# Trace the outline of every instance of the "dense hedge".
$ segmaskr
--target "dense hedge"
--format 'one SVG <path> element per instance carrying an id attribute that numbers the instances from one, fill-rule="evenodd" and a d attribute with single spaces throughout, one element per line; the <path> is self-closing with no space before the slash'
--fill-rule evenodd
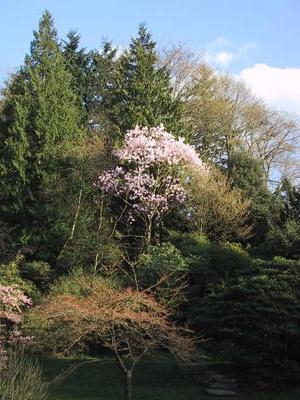
<path id="1" fill-rule="evenodd" d="M 291 382 L 295 381 L 300 371 L 300 261 L 290 260 L 279 257 L 270 260 L 252 259 L 238 247 L 223 245 L 213 245 L 202 238 L 187 236 L 173 240 L 179 245 L 189 261 L 193 266 L 191 274 L 191 286 L 189 292 L 189 298 L 185 313 L 192 325 L 200 335 L 210 339 L 204 345 L 219 356 L 223 356 L 236 366 L 243 367 L 244 375 L 246 368 L 251 376 L 255 376 L 261 381 L 272 383 Z"/>

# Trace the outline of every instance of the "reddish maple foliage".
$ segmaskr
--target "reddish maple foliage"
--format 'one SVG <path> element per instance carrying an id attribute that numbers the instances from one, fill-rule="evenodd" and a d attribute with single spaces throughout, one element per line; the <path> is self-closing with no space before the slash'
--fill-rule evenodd
<path id="1" fill-rule="evenodd" d="M 119 366 L 126 377 L 126 399 L 131 399 L 131 386 L 132 376 L 135 366 L 144 355 L 158 351 L 167 350 L 184 362 L 190 362 L 192 356 L 195 352 L 195 340 L 187 329 L 180 327 L 171 322 L 167 310 L 155 300 L 147 294 L 132 290 L 111 288 L 105 281 L 94 280 L 82 296 L 58 294 L 50 297 L 46 303 L 33 310 L 32 318 L 36 326 L 40 326 L 42 334 L 42 340 L 49 339 L 54 345 L 58 343 L 60 347 L 55 349 L 60 352 L 66 353 L 79 344 L 91 337 L 98 337 L 102 346 L 109 348 L 114 354 Z"/>

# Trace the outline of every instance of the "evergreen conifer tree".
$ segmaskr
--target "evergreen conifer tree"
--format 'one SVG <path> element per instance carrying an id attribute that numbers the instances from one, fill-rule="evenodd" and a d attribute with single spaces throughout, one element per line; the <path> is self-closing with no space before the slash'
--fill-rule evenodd
<path id="1" fill-rule="evenodd" d="M 266 178 L 260 160 L 254 158 L 244 151 L 240 151 L 232 154 L 228 167 L 227 173 L 234 187 L 240 189 L 243 194 L 251 201 L 249 219 L 249 225 L 252 225 L 253 229 L 253 237 L 249 240 L 253 244 L 258 244 L 265 239 L 266 235 L 272 224 L 274 219 L 274 210 L 272 202 L 272 194 L 266 186 Z"/>
<path id="2" fill-rule="evenodd" d="M 109 102 L 108 97 L 110 94 L 110 89 L 114 70 L 116 50 L 110 42 L 104 42 L 101 51 L 95 50 L 87 52 L 84 48 L 80 47 L 80 36 L 74 31 L 70 31 L 67 36 L 67 40 L 64 42 L 63 53 L 67 70 L 72 74 L 72 86 L 74 91 L 80 100 L 83 112 L 83 122 L 93 127 L 98 126 L 103 134 L 103 129 L 108 125 L 108 118 L 106 118 L 106 106 Z"/>
<path id="3" fill-rule="evenodd" d="M 25 57 L 25 61 L 19 72 L 15 75 L 7 85 L 0 125 L 0 139 L 1 143 L 0 164 L 1 183 L 0 194 L 0 205 L 3 219 L 8 223 L 21 229 L 21 241 L 28 243 L 37 226 L 44 230 L 52 216 L 47 212 L 48 204 L 43 195 L 48 185 L 55 180 L 60 168 L 60 160 L 66 145 L 81 135 L 80 122 L 80 111 L 77 98 L 72 89 L 71 75 L 66 71 L 64 60 L 57 38 L 57 34 L 50 14 L 47 10 L 43 15 L 30 47 L 30 54 Z"/>
<path id="4" fill-rule="evenodd" d="M 123 135 L 127 130 L 132 128 L 137 125 L 144 126 L 157 126 L 162 123 L 165 125 L 166 129 L 177 135 L 181 133 L 181 104 L 179 100 L 173 99 L 169 71 L 164 67 L 158 67 L 158 58 L 155 49 L 156 45 L 146 27 L 143 23 L 139 28 L 138 36 L 132 40 L 129 49 L 124 52 L 119 59 L 116 68 L 113 85 L 112 84 L 110 103 L 107 108 L 110 110 L 109 116 L 114 128 L 119 135 Z"/>
<path id="5" fill-rule="evenodd" d="M 87 118 L 87 113 L 89 106 L 90 101 L 89 96 L 90 87 L 91 83 L 90 71 L 91 59 L 91 52 L 87 52 L 85 48 L 80 47 L 80 35 L 76 31 L 72 30 L 67 35 L 67 39 L 64 43 L 63 50 L 63 55 L 65 60 L 65 64 L 66 68 L 72 77 L 72 87 L 74 92 L 77 95 L 82 107 L 84 117 Z"/>

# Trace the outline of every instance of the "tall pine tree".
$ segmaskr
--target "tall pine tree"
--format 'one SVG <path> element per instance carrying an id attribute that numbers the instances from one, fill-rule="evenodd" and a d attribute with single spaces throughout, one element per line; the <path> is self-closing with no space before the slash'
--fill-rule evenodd
<path id="1" fill-rule="evenodd" d="M 167 69 L 158 67 L 158 59 L 155 47 L 156 45 L 146 27 L 142 24 L 139 28 L 138 34 L 136 38 L 132 40 L 129 49 L 122 54 L 117 63 L 113 84 L 111 88 L 111 96 L 108 97 L 109 104 L 107 105 L 108 115 L 114 130 L 120 138 L 127 130 L 132 128 L 136 125 L 149 126 L 156 126 L 162 123 L 165 125 L 166 129 L 171 131 L 176 135 L 181 134 L 181 103 L 177 100 L 173 99 L 170 75 Z"/>
<path id="2" fill-rule="evenodd" d="M 54 180 L 60 168 L 60 160 L 66 145 L 81 136 L 80 119 L 80 109 L 78 105 L 78 100 L 72 89 L 72 77 L 66 70 L 63 57 L 58 43 L 56 31 L 50 14 L 47 10 L 43 15 L 30 47 L 30 54 L 26 56 L 24 64 L 18 73 L 11 80 L 6 89 L 3 109 L 0 126 L 0 139 L 1 143 L 0 164 L 1 183 L 0 194 L 0 205 L 3 219 L 11 225 L 18 226 L 19 238 L 24 243 L 28 244 L 37 227 L 46 230 L 50 217 L 47 201 L 43 195 L 47 186 Z"/>
<path id="3" fill-rule="evenodd" d="M 109 94 L 114 70 L 116 50 L 109 42 L 104 42 L 101 51 L 94 50 L 87 52 L 84 48 L 80 47 L 80 35 L 74 31 L 70 31 L 67 36 L 67 40 L 64 42 L 63 53 L 67 70 L 72 74 L 72 83 L 73 89 L 78 96 L 83 110 L 84 122 L 93 127 L 97 126 L 103 131 L 107 124 L 105 106 L 108 102 L 107 97 Z"/>
<path id="4" fill-rule="evenodd" d="M 66 68 L 72 77 L 72 87 L 74 92 L 78 96 L 83 112 L 83 118 L 85 122 L 88 117 L 88 115 L 90 100 L 90 87 L 92 83 L 90 71 L 91 69 L 91 52 L 87 52 L 85 48 L 80 47 L 80 36 L 77 32 L 72 30 L 67 35 L 67 39 L 64 43 L 63 50 L 63 55 L 65 60 L 65 64 Z"/>

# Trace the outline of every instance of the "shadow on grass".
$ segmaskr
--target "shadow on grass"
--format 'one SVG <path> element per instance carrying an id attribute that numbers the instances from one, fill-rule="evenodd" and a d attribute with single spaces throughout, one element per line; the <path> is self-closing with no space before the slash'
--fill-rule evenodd
<path id="1" fill-rule="evenodd" d="M 117 366 L 113 359 L 102 359 L 94 363 L 84 365 L 78 369 L 63 382 L 52 387 L 50 395 L 50 400 L 119 400 L 123 398 L 123 376 Z M 154 400 L 167 399 L 181 400 L 188 398 L 192 400 L 199 399 L 199 393 L 201 393 L 201 388 L 194 382 L 187 380 L 179 367 L 173 362 L 169 360 L 147 360 L 137 366 L 134 378 L 134 400 Z M 45 359 L 47 360 L 41 360 L 48 380 L 52 379 L 71 365 L 82 362 L 84 360 L 66 360 Z"/>
<path id="2" fill-rule="evenodd" d="M 204 395 L 201 386 L 201 382 L 196 382 L 194 379 L 186 377 L 174 361 L 168 360 L 158 360 L 148 359 L 137 366 L 134 378 L 134 400 L 207 400 L 211 398 Z M 50 400 L 123 400 L 123 377 L 114 360 L 113 359 L 103 358 L 93 363 L 84 365 L 78 369 L 63 382 L 52 387 L 50 394 Z M 47 379 L 50 380 L 63 371 L 72 365 L 82 362 L 82 359 L 74 359 L 70 360 L 66 359 L 44 359 L 42 362 Z M 236 400 L 300 400 L 300 391 L 293 391 L 289 393 L 262 393 L 242 394 L 235 397 Z"/>

